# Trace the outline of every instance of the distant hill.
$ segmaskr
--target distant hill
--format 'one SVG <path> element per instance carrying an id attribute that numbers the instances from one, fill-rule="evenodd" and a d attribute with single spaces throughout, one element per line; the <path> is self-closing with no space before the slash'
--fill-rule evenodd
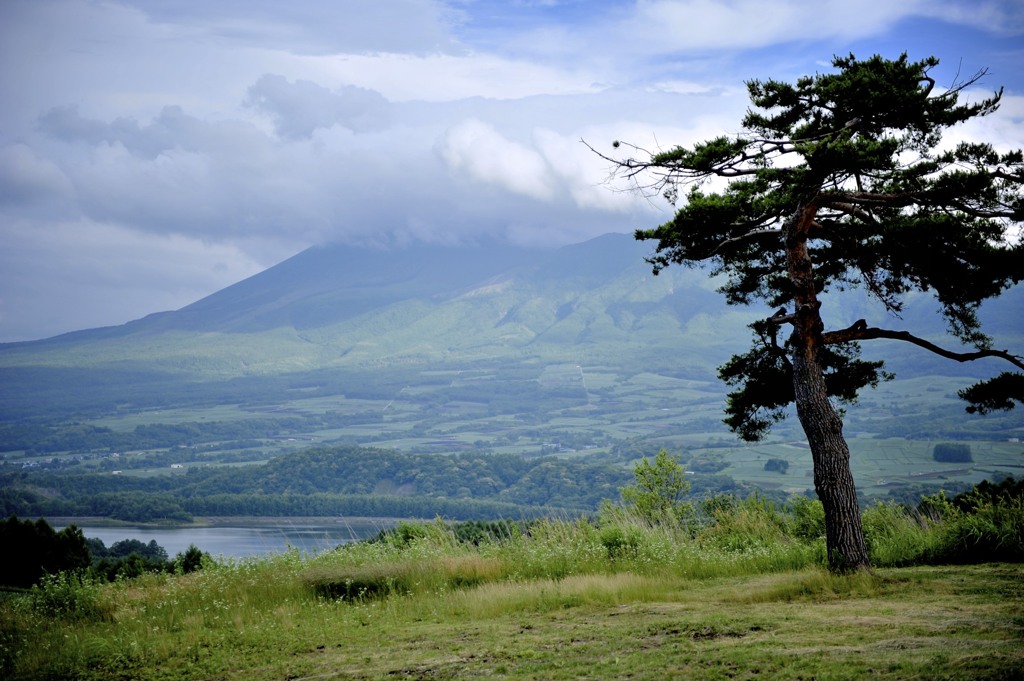
<path id="1" fill-rule="evenodd" d="M 438 365 L 460 367 L 483 361 L 509 366 L 558 364 L 628 366 L 625 375 L 643 371 L 715 381 L 715 367 L 749 344 L 748 324 L 766 311 L 725 305 L 705 270 L 674 267 L 655 277 L 644 259 L 653 247 L 622 234 L 611 234 L 555 250 L 534 250 L 498 243 L 470 246 L 420 245 L 386 251 L 336 245 L 311 248 L 279 264 L 176 311 L 157 313 L 123 325 L 75 332 L 40 341 L 0 344 L 0 420 L 27 418 L 36 403 L 52 408 L 65 403 L 70 410 L 95 401 L 144 403 L 146 391 L 181 392 L 181 400 L 236 400 L 244 390 L 268 390 L 266 381 L 246 385 L 245 380 L 340 370 L 364 371 Z M 824 308 L 831 324 L 841 326 L 861 318 L 942 338 L 942 323 L 925 295 L 910 303 L 901 320 L 887 322 L 863 294 L 852 293 Z M 959 365 L 892 342 L 884 349 L 899 372 L 986 375 L 1004 367 Z M 984 317 L 1009 347 L 1024 347 L 1021 314 L 1023 296 L 1020 287 L 988 305 Z"/>
<path id="2" fill-rule="evenodd" d="M 504 354 L 568 356 L 619 351 L 610 344 L 624 343 L 633 347 L 676 347 L 688 324 L 701 314 L 722 317 L 721 301 L 699 274 L 681 269 L 654 277 L 643 258 L 650 248 L 625 235 L 613 234 L 556 250 L 532 250 L 501 244 L 473 247 L 418 246 L 386 252 L 337 245 L 311 248 L 265 271 L 176 311 L 157 313 L 123 325 L 70 333 L 42 341 L 0 344 L 0 366 L 107 367 L 143 366 L 164 371 L 222 375 L 272 374 L 342 365 L 350 366 L 399 362 L 472 359 Z M 706 320 L 690 331 L 697 334 L 709 332 Z"/>

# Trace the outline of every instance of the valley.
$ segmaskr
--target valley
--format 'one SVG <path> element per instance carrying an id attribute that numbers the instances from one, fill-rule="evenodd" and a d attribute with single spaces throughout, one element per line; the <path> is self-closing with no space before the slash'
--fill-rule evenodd
<path id="1" fill-rule="evenodd" d="M 716 381 L 642 372 L 629 376 L 607 366 L 590 369 L 568 364 L 534 368 L 378 372 L 389 379 L 370 385 L 364 376 L 352 393 L 331 393 L 331 380 L 319 385 L 296 383 L 247 403 L 199 405 L 173 404 L 141 410 L 122 409 L 72 421 L 4 427 L 8 442 L 21 445 L 3 453 L 4 497 L 8 512 L 70 515 L 108 512 L 124 520 L 186 520 L 197 515 L 446 515 L 462 519 L 544 513 L 593 512 L 604 498 L 615 500 L 634 462 L 663 448 L 679 455 L 692 475 L 695 495 L 760 492 L 781 499 L 812 490 L 809 454 L 794 419 L 783 423 L 768 442 L 741 444 L 721 423 L 722 388 Z M 847 412 L 847 425 L 858 487 L 865 499 L 908 499 L 942 488 L 955 492 L 981 481 L 1020 474 L 1024 445 L 1014 440 L 1018 421 L 1011 417 L 973 418 L 963 413 L 951 389 L 909 395 L 913 387 L 896 381 L 881 387 Z M 337 471 L 338 483 L 314 490 L 318 494 L 376 496 L 376 507 L 347 496 L 310 506 L 310 498 L 270 501 L 265 484 L 252 482 L 263 498 L 232 489 L 233 503 L 203 506 L 194 499 L 166 501 L 220 470 L 256 467 L 281 458 L 297 461 L 311 448 L 355 448 L 361 451 L 393 451 L 402 456 L 396 472 L 380 475 L 352 464 Z M 526 477 L 514 493 L 505 486 L 474 486 L 468 472 L 463 483 L 424 491 L 424 480 L 447 471 L 440 464 L 454 457 L 468 461 L 521 460 L 524 469 L 557 466 L 560 480 Z M 150 504 L 63 506 L 38 490 L 62 488 L 151 499 Z M 967 442 L 974 457 L 970 464 L 940 463 L 932 458 L 934 445 L 944 442 Z M 355 476 L 374 481 L 368 488 L 354 491 L 340 480 Z M 768 460 L 786 461 L 785 472 L 766 470 Z M 894 424 L 918 429 L 901 436 Z M 299 489 L 284 487 L 278 494 L 295 494 Z M 227 491 L 213 486 L 210 497 Z"/>

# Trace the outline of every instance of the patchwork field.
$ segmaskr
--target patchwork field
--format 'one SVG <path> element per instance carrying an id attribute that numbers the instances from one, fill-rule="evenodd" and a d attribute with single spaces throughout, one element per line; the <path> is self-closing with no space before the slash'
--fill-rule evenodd
<path id="1" fill-rule="evenodd" d="M 77 421 L 77 428 L 107 429 L 126 443 L 117 450 L 68 447 L 57 451 L 9 451 L 4 455 L 8 464 L 42 465 L 57 459 L 80 471 L 121 471 L 130 476 L 183 473 L 193 466 L 257 464 L 317 444 L 360 444 L 425 455 L 483 451 L 532 457 L 545 455 L 629 464 L 644 455 L 652 455 L 663 447 L 693 462 L 692 471 L 715 473 L 769 491 L 796 495 L 812 488 L 810 456 L 795 417 L 781 423 L 765 443 L 743 444 L 721 424 L 725 388 L 714 378 L 681 377 L 653 371 L 626 373 L 611 367 L 557 363 L 513 370 L 484 365 L 463 369 L 433 369 L 399 375 L 382 372 L 372 382 L 366 374 L 313 376 L 267 391 L 262 400 L 146 409 L 125 408 Z M 964 381 L 934 377 L 898 381 L 866 393 L 860 404 L 849 408 L 846 419 L 854 472 L 861 494 L 880 497 L 900 488 L 943 485 L 956 488 L 1023 472 L 1024 446 L 1012 440 L 1024 433 L 1024 418 L 1019 412 L 974 418 L 963 413 L 954 391 Z M 972 449 L 973 461 L 962 465 L 935 462 L 931 451 L 940 443 L 964 443 Z M 784 472 L 764 468 L 771 459 L 784 462 Z M 913 429 L 907 436 L 892 435 L 903 426 Z M 142 437 L 158 430 L 160 439 Z M 119 451 L 120 459 L 109 459 L 111 451 Z"/>

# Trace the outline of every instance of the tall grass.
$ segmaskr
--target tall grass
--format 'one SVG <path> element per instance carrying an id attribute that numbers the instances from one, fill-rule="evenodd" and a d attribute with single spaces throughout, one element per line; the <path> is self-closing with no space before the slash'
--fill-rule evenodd
<path id="1" fill-rule="evenodd" d="M 455 528 L 443 522 L 405 525 L 378 541 L 350 544 L 311 558 L 292 552 L 256 559 L 206 563 L 201 571 L 183 575 L 153 574 L 103 585 L 68 576 L 49 579 L 31 592 L 0 599 L 0 675 L 4 678 L 75 678 L 144 677 L 155 668 L 166 678 L 203 678 L 259 661 L 270 650 L 323 646 L 316 631 L 345 631 L 349 637 L 381 621 L 440 621 L 499 613 L 542 612 L 586 604 L 610 605 L 669 597 L 694 581 L 792 572 L 805 576 L 758 592 L 757 600 L 784 600 L 808 591 L 843 594 L 871 590 L 871 579 L 837 582 L 827 575 L 819 504 L 805 499 L 781 506 L 758 497 L 741 500 L 725 497 L 709 501 L 684 521 L 676 517 L 653 523 L 619 506 L 605 506 L 597 519 L 546 519 L 522 527 L 510 524 L 495 537 L 474 542 L 460 540 Z M 1024 503 L 1013 499 L 980 502 L 971 513 L 932 503 L 930 514 L 879 503 L 864 512 L 865 531 L 874 563 L 880 567 L 965 559 L 973 555 L 1021 561 Z"/>
<path id="2" fill-rule="evenodd" d="M 987 495 L 976 493 L 966 496 L 957 506 L 950 502 L 942 494 L 926 498 L 926 505 L 942 520 L 941 543 L 940 553 L 943 558 L 952 562 L 1007 561 L 1024 561 L 1024 495 Z"/>
<path id="3" fill-rule="evenodd" d="M 878 502 L 867 508 L 862 514 L 866 542 L 874 565 L 880 567 L 899 566 L 931 562 L 941 554 L 942 538 L 941 528 L 926 516 L 898 504 Z"/>

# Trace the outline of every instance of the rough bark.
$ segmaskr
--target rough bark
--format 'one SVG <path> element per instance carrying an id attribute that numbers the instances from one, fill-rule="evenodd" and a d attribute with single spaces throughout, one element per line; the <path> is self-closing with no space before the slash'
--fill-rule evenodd
<path id="1" fill-rule="evenodd" d="M 812 454 L 815 490 L 823 506 L 826 526 L 826 544 L 830 571 L 847 572 L 871 567 L 865 544 L 856 490 L 849 463 L 849 450 L 842 433 L 842 420 L 828 398 L 821 369 L 810 352 L 797 352 L 793 362 L 797 412 Z"/>
<path id="2" fill-rule="evenodd" d="M 817 207 L 811 203 L 804 206 L 788 221 L 785 229 L 788 271 L 797 308 L 793 318 L 794 329 L 790 341 L 793 354 L 792 359 L 796 410 L 812 454 L 815 490 L 823 506 L 826 526 L 826 543 L 829 567 L 832 572 L 847 572 L 870 567 L 855 486 L 849 463 L 849 449 L 842 432 L 842 421 L 830 399 L 818 354 L 823 345 L 823 327 L 814 279 L 813 265 L 807 246 L 807 235 L 814 222 Z"/>

